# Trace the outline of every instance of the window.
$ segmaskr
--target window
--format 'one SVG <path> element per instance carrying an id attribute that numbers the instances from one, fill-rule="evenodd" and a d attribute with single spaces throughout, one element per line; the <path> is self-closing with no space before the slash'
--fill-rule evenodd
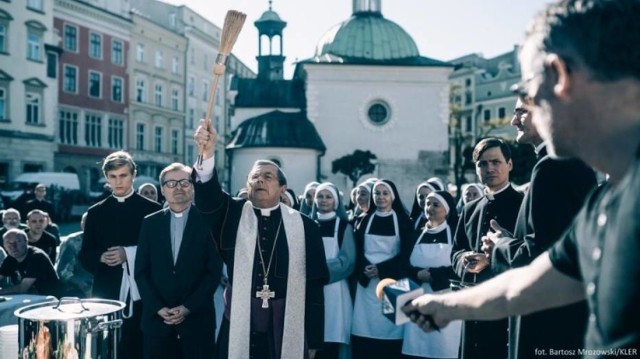
<path id="1" fill-rule="evenodd" d="M 208 57 L 206 53 L 204 55 L 203 64 L 203 68 L 206 72 L 208 69 Z"/>
<path id="2" fill-rule="evenodd" d="M 78 44 L 78 31 L 77 27 L 65 23 L 64 28 L 64 49 L 69 51 L 76 52 L 78 51 L 77 42 Z"/>
<path id="3" fill-rule="evenodd" d="M 89 114 L 85 116 L 85 137 L 86 145 L 92 147 L 101 147 L 101 118 L 97 115 L 93 115 Z"/>
<path id="4" fill-rule="evenodd" d="M 47 60 L 46 64 L 47 68 L 47 77 L 56 79 L 57 75 L 57 71 L 58 55 L 56 52 L 52 51 L 47 51 Z"/>
<path id="5" fill-rule="evenodd" d="M 187 84 L 189 96 L 194 96 L 195 94 L 195 78 L 192 76 L 190 76 L 188 80 L 188 84 Z"/>
<path id="6" fill-rule="evenodd" d="M 383 125 L 389 121 L 390 117 L 390 111 L 388 106 L 385 102 L 381 101 L 377 101 L 370 106 L 367 112 L 368 118 L 374 125 Z"/>
<path id="7" fill-rule="evenodd" d="M 178 74 L 179 72 L 179 60 L 178 56 L 174 56 L 172 60 L 172 73 L 174 74 Z"/>
<path id="8" fill-rule="evenodd" d="M 465 80 L 465 87 L 470 87 L 471 85 L 471 80 L 472 79 L 468 78 L 466 79 Z"/>
<path id="9" fill-rule="evenodd" d="M 60 111 L 59 126 L 59 140 L 61 144 L 75 145 L 77 144 L 78 126 L 78 117 L 77 113 L 73 112 L 65 111 Z"/>
<path id="10" fill-rule="evenodd" d="M 193 163 L 195 160 L 195 155 L 194 157 L 195 152 L 195 148 L 194 145 L 189 145 L 188 144 L 187 149 L 186 163 Z"/>
<path id="11" fill-rule="evenodd" d="M 42 61 L 42 31 L 32 28 L 28 28 L 27 35 L 27 57 L 29 60 Z"/>
<path id="12" fill-rule="evenodd" d="M 195 119 L 195 110 L 192 108 L 190 108 L 189 111 L 189 115 L 187 124 L 187 128 L 190 129 L 194 129 Z"/>
<path id="13" fill-rule="evenodd" d="M 163 88 L 161 84 L 156 84 L 154 90 L 154 102 L 156 106 L 161 107 L 162 107 L 162 102 Z"/>
<path id="14" fill-rule="evenodd" d="M 7 112 L 7 92 L 5 88 L 0 87 L 0 121 L 6 120 L 8 119 Z"/>
<path id="15" fill-rule="evenodd" d="M 89 56 L 93 58 L 100 59 L 102 58 L 102 36 L 99 34 L 91 32 L 90 35 L 89 52 Z"/>
<path id="16" fill-rule="evenodd" d="M 69 93 L 77 93 L 77 68 L 74 66 L 64 64 L 63 69 L 63 91 Z"/>
<path id="17" fill-rule="evenodd" d="M 111 60 L 113 64 L 119 65 L 123 65 L 123 44 L 121 41 L 115 40 L 112 43 L 112 47 Z"/>
<path id="18" fill-rule="evenodd" d="M 136 126 L 136 150 L 142 151 L 146 148 L 144 148 L 145 136 L 145 124 L 139 123 Z"/>
<path id="19" fill-rule="evenodd" d="M 27 3 L 27 8 L 30 9 L 39 11 L 43 11 L 43 0 L 28 0 Z"/>
<path id="20" fill-rule="evenodd" d="M 123 101 L 123 97 L 122 93 L 123 89 L 123 78 L 113 76 L 112 79 L 111 83 L 112 89 L 112 94 L 111 101 L 120 103 Z"/>
<path id="21" fill-rule="evenodd" d="M 155 127 L 154 134 L 154 148 L 155 152 L 160 153 L 162 152 L 163 129 L 162 127 Z"/>
<path id="22" fill-rule="evenodd" d="M 169 16 L 169 22 L 171 27 L 174 28 L 176 27 L 176 15 L 175 13 L 171 13 Z"/>
<path id="23" fill-rule="evenodd" d="M 27 92 L 26 95 L 26 123 L 33 125 L 39 125 L 41 122 L 41 118 L 40 114 L 41 108 L 41 95 L 39 94 Z"/>
<path id="24" fill-rule="evenodd" d="M 141 79 L 137 79 L 136 82 L 136 101 L 139 102 L 145 102 L 146 100 L 146 94 L 145 81 Z"/>
<path id="25" fill-rule="evenodd" d="M 504 107 L 500 107 L 498 110 L 498 116 L 500 119 L 504 119 L 506 116 L 506 109 Z"/>
<path id="26" fill-rule="evenodd" d="M 162 51 L 156 51 L 155 56 L 155 67 L 158 68 L 163 68 L 163 55 Z"/>
<path id="27" fill-rule="evenodd" d="M 139 62 L 144 62 L 144 44 L 138 43 L 136 49 L 136 61 Z"/>
<path id="28" fill-rule="evenodd" d="M 178 111 L 179 103 L 179 91 L 176 89 L 172 89 L 171 100 L 171 107 L 173 111 Z"/>
<path id="29" fill-rule="evenodd" d="M 101 98 L 101 75 L 99 72 L 89 71 L 89 89 L 88 93 L 90 97 L 99 98 Z"/>
<path id="30" fill-rule="evenodd" d="M 7 52 L 7 47 L 8 49 L 7 42 L 7 24 L 2 22 L 1 18 L 0 21 L 0 52 Z"/>
<path id="31" fill-rule="evenodd" d="M 108 142 L 109 148 L 115 149 L 119 149 L 123 148 L 124 126 L 124 121 L 120 119 L 114 119 L 110 118 L 108 122 Z"/>
<path id="32" fill-rule="evenodd" d="M 472 117 L 470 116 L 466 116 L 466 132 L 471 132 L 473 130 L 473 126 Z"/>
<path id="33" fill-rule="evenodd" d="M 207 81 L 203 81 L 202 92 L 202 100 L 204 101 L 208 101 L 209 91 L 209 85 Z"/>
<path id="34" fill-rule="evenodd" d="M 177 155 L 178 153 L 179 133 L 179 131 L 174 129 L 174 130 L 171 131 L 171 152 L 173 155 Z"/>
<path id="35" fill-rule="evenodd" d="M 491 110 L 489 109 L 485 109 L 483 113 L 484 122 L 485 121 L 489 121 L 491 118 Z"/>

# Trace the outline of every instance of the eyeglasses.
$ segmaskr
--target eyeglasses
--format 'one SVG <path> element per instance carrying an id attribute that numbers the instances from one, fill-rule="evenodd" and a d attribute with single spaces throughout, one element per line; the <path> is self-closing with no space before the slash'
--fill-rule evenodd
<path id="1" fill-rule="evenodd" d="M 518 96 L 520 100 L 523 104 L 531 104 L 533 100 L 529 93 L 530 93 L 529 86 L 530 82 L 537 77 L 545 73 L 543 71 L 534 73 L 510 87 L 510 90 Z"/>
<path id="2" fill-rule="evenodd" d="M 165 186 L 169 188 L 174 188 L 178 186 L 178 185 L 182 188 L 186 188 L 190 186 L 191 186 L 192 182 L 190 179 L 182 179 L 180 180 L 168 180 L 163 183 L 163 186 Z"/>

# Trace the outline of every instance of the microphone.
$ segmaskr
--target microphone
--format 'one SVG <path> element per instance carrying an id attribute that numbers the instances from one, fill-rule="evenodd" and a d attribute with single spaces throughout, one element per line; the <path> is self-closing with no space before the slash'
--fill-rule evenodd
<path id="1" fill-rule="evenodd" d="M 411 320 L 404 312 L 402 308 L 412 300 L 424 294 L 423 288 L 408 278 L 397 280 L 390 278 L 381 279 L 376 288 L 376 296 L 382 303 L 382 311 L 384 316 L 395 324 L 400 325 Z M 428 321 L 430 325 L 434 330 L 439 331 L 440 329 L 434 322 L 432 317 L 422 314 L 417 311 L 413 311 L 410 315 L 417 315 L 421 316 Z"/>

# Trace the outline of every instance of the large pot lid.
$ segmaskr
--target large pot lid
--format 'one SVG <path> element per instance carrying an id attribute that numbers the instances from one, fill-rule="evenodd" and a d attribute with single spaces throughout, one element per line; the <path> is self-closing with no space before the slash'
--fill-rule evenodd
<path id="1" fill-rule="evenodd" d="M 60 301 L 56 300 L 48 302 L 34 304 L 17 309 L 14 313 L 17 317 L 32 320 L 57 320 L 62 321 L 86 318 L 109 314 L 121 310 L 125 307 L 125 303 L 119 301 L 102 299 L 72 299 L 62 298 Z"/>

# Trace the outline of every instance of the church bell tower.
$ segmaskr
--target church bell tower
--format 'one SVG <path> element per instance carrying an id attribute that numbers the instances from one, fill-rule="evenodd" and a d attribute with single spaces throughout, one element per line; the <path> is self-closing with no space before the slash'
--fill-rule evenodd
<path id="1" fill-rule="evenodd" d="M 283 79 L 283 69 L 285 57 L 283 55 L 283 40 L 282 36 L 283 30 L 286 26 L 286 22 L 280 19 L 279 15 L 272 10 L 272 0 L 269 0 L 269 8 L 254 24 L 258 30 L 259 34 L 259 49 L 257 58 L 258 64 L 258 79 L 275 80 L 279 80 Z M 263 37 L 266 37 L 265 47 L 263 45 Z"/>

